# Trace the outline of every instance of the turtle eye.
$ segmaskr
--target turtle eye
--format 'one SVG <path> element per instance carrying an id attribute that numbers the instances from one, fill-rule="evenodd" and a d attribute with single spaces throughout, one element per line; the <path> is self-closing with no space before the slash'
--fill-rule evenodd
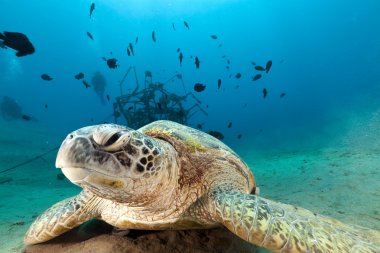
<path id="1" fill-rule="evenodd" d="M 129 135 L 131 134 L 125 131 L 121 131 L 113 134 L 102 146 L 103 149 L 107 151 L 116 151 L 118 150 L 129 142 L 131 136 Z"/>

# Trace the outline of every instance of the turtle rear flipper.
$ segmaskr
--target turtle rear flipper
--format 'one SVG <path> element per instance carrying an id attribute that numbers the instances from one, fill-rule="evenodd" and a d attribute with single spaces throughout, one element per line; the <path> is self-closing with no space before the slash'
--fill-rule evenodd
<path id="1" fill-rule="evenodd" d="M 211 211 L 217 221 L 221 223 L 231 231 L 243 239 L 257 245 L 265 248 L 274 252 L 321 252 L 325 253 L 332 252 L 351 252 L 370 253 L 380 252 L 380 232 L 346 225 L 334 219 L 315 214 L 305 209 L 299 208 L 289 205 L 278 203 L 253 195 L 246 194 L 238 192 L 234 193 L 220 190 L 214 192 L 211 196 Z"/>
<path id="2" fill-rule="evenodd" d="M 78 226 L 86 221 L 98 216 L 97 206 L 100 199 L 87 191 L 83 191 L 76 196 L 64 200 L 59 202 L 48 209 L 36 219 L 30 227 L 25 236 L 24 239 L 25 244 L 30 245 L 44 242 L 56 237 L 73 228 Z"/>

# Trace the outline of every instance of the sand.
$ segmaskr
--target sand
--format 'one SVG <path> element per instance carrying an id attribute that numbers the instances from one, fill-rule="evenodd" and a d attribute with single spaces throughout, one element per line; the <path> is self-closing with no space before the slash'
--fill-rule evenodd
<path id="1" fill-rule="evenodd" d="M 357 129 L 346 135 L 338 144 L 316 150 L 278 151 L 267 153 L 258 153 L 248 148 L 237 150 L 252 169 L 261 190 L 260 195 L 279 201 L 304 207 L 319 213 L 334 217 L 344 222 L 380 230 L 380 166 L 379 145 L 374 144 L 380 137 L 376 127 L 372 129 L 365 129 L 366 135 L 358 133 Z M 0 252 L 23 252 L 25 248 L 22 242 L 23 235 L 36 216 L 53 204 L 60 200 L 78 193 L 80 189 L 70 183 L 65 179 L 60 181 L 57 177 L 60 171 L 54 167 L 55 152 L 51 152 L 43 157 L 12 170 L 0 174 Z M 90 227 L 94 234 L 86 232 L 86 237 L 80 237 L 84 228 L 72 232 L 66 239 L 75 237 L 77 241 L 67 240 L 62 245 L 62 241 L 28 248 L 26 252 L 97 252 L 227 252 L 254 252 L 255 248 L 246 244 L 226 230 L 191 231 L 132 232 L 132 236 L 123 237 L 110 235 L 110 226 L 99 225 Z M 58 134 L 48 130 L 29 126 L 20 122 L 11 123 L 0 121 L 0 171 L 34 157 L 59 145 L 66 134 Z M 375 120 L 365 126 L 371 126 L 379 117 L 374 115 Z M 372 145 L 364 144 L 369 141 Z"/>

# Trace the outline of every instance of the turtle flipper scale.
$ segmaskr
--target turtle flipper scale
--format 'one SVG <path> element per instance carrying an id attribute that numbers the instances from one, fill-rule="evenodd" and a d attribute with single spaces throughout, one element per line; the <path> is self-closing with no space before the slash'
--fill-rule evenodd
<path id="1" fill-rule="evenodd" d="M 37 218 L 32 224 L 25 235 L 24 240 L 25 244 L 30 245 L 44 242 L 56 237 L 88 220 L 97 216 L 97 209 L 93 207 L 97 197 L 86 191 L 83 191 L 76 196 L 69 198 L 59 202 L 48 209 Z"/>
<path id="2" fill-rule="evenodd" d="M 305 209 L 299 208 L 289 205 L 279 203 L 262 198 L 258 196 L 241 193 L 235 193 L 220 191 L 216 191 L 211 195 L 212 200 L 211 211 L 216 219 L 231 231 L 243 239 L 257 245 L 265 248 L 274 252 L 321 252 L 325 253 L 334 252 L 334 253 L 343 252 L 373 253 L 380 252 L 380 232 L 362 228 L 346 225 L 334 219 L 315 214 Z"/>

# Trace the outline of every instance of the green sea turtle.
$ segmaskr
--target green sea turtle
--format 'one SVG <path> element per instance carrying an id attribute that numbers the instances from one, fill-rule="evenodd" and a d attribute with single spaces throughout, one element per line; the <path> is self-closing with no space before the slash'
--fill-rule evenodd
<path id="1" fill-rule="evenodd" d="M 80 194 L 57 203 L 42 214 L 31 226 L 25 236 L 25 244 L 35 244 L 50 240 L 92 218 L 101 219 L 119 229 L 144 229 L 148 230 L 209 228 L 223 226 L 245 240 L 275 252 L 380 252 L 380 233 L 377 231 L 346 225 L 334 219 L 319 215 L 304 209 L 272 201 L 258 196 L 254 177 L 247 165 L 228 147 L 214 137 L 197 130 L 169 121 L 157 121 L 137 130 L 130 129 L 119 125 L 107 124 L 85 127 L 71 133 L 64 141 L 58 153 L 56 164 L 70 181 L 84 189 Z"/>

